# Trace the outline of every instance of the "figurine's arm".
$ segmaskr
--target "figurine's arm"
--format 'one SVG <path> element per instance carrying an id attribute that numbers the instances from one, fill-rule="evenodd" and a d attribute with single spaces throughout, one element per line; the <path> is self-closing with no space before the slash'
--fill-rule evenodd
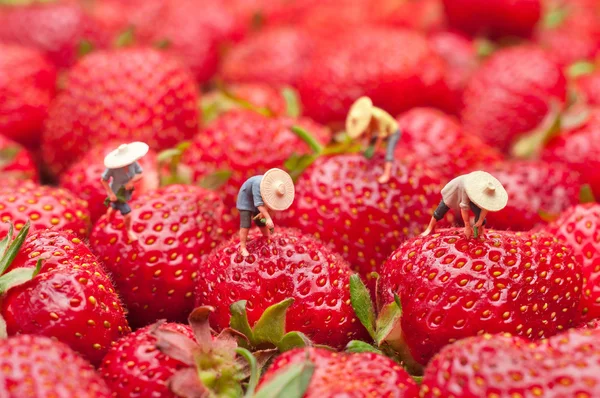
<path id="1" fill-rule="evenodd" d="M 377 152 L 380 148 L 384 140 L 383 136 L 380 134 L 379 133 L 375 143 L 375 147 L 374 151 Z"/>
<path id="2" fill-rule="evenodd" d="M 472 227 L 470 223 L 470 213 L 468 208 L 465 208 L 461 206 L 460 212 L 465 225 L 465 230 L 464 230 L 466 238 L 470 238 L 473 233 L 473 231 Z"/>
<path id="3" fill-rule="evenodd" d="M 259 206 L 257 207 L 261 214 L 265 219 L 268 227 L 271 228 L 273 227 L 268 225 L 270 224 L 269 223 L 273 224 L 271 217 L 268 210 L 266 206 L 262 205 L 264 206 Z"/>
<path id="4" fill-rule="evenodd" d="M 112 190 L 107 180 L 103 179 L 105 178 L 103 177 L 101 178 L 101 182 L 108 196 L 110 201 L 114 202 L 117 201 L 117 198 L 115 194 Z"/>
<path id="5" fill-rule="evenodd" d="M 488 211 L 489 210 L 482 209 L 478 220 L 475 224 L 475 226 L 479 228 L 480 227 L 482 226 L 484 221 L 485 221 Z"/>

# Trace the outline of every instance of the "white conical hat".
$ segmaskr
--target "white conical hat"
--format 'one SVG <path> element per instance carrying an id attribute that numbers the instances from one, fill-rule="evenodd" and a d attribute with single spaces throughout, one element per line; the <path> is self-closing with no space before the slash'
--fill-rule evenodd
<path id="1" fill-rule="evenodd" d="M 369 97 L 363 96 L 354 102 L 348 113 L 346 120 L 346 132 L 351 139 L 357 138 L 364 133 L 370 122 L 372 115 L 373 103 Z"/>
<path id="2" fill-rule="evenodd" d="M 508 195 L 505 189 L 499 181 L 489 173 L 482 171 L 476 171 L 467 175 L 465 181 L 465 190 L 470 200 L 480 208 L 490 211 L 498 211 L 502 209 L 506 206 L 508 199 Z"/>
<path id="3" fill-rule="evenodd" d="M 274 168 L 267 171 L 263 176 L 260 186 L 261 195 L 265 204 L 270 208 L 277 211 L 282 211 L 288 209 L 293 202 L 295 195 L 295 190 L 293 181 L 290 175 L 281 169 Z"/>
<path id="4" fill-rule="evenodd" d="M 149 147 L 145 142 L 134 142 L 127 144 L 122 144 L 115 150 L 109 153 L 104 159 L 104 166 L 110 169 L 114 169 L 124 167 L 133 163 L 147 154 Z"/>

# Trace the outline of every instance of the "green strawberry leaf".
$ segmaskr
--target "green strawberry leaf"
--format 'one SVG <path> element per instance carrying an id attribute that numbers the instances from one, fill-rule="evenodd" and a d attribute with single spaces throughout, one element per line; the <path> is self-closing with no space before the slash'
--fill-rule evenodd
<path id="1" fill-rule="evenodd" d="M 251 396 L 253 395 L 259 380 L 260 374 L 258 367 L 257 360 L 251 352 L 244 348 L 239 347 L 235 350 L 237 354 L 245 359 L 248 364 L 250 371 L 250 378 L 246 390 L 246 396 Z"/>
<path id="2" fill-rule="evenodd" d="M 373 346 L 365 342 L 357 340 L 352 340 L 347 344 L 346 349 L 345 351 L 351 353 L 357 353 L 370 352 L 379 354 L 383 355 L 383 352 L 379 350 Z"/>
<path id="3" fill-rule="evenodd" d="M 123 31 L 116 39 L 115 42 L 115 47 L 120 48 L 127 47 L 133 45 L 135 41 L 135 28 L 132 26 Z"/>
<path id="4" fill-rule="evenodd" d="M 230 322 L 230 326 L 231 328 L 240 332 L 248 338 L 253 345 L 254 343 L 254 339 L 252 329 L 249 324 L 247 316 L 246 308 L 247 300 L 241 300 L 234 303 L 230 306 L 230 311 L 231 315 Z"/>
<path id="5" fill-rule="evenodd" d="M 372 338 L 375 339 L 375 310 L 368 290 L 358 275 L 355 274 L 350 277 L 350 293 L 351 303 L 355 313 L 360 321 L 365 327 Z"/>
<path id="6" fill-rule="evenodd" d="M 285 330 L 285 321 L 287 309 L 293 304 L 294 300 L 293 298 L 289 298 L 267 308 L 254 326 L 252 331 L 256 346 L 265 343 L 269 343 L 277 346 L 284 336 Z"/>
<path id="7" fill-rule="evenodd" d="M 39 271 L 36 266 L 36 269 L 28 268 L 18 268 L 11 271 L 5 274 L 0 277 L 0 294 L 3 294 L 9 290 L 9 289 L 22 284 L 32 279 Z M 39 261 L 38 266 L 39 268 Z"/>
<path id="8" fill-rule="evenodd" d="M 253 398 L 302 398 L 309 386 L 316 366 L 309 360 L 307 355 L 307 359 L 301 363 L 296 363 L 291 365 L 284 371 L 278 375 L 270 382 L 263 386 L 260 391 L 253 396 Z"/>
<path id="9" fill-rule="evenodd" d="M 552 9 L 545 13 L 542 20 L 542 25 L 546 28 L 552 29 L 557 27 L 561 25 L 567 17 L 568 13 L 565 8 L 554 7 L 556 8 Z"/>
<path id="10" fill-rule="evenodd" d="M 154 43 L 154 47 L 161 50 L 168 49 L 172 44 L 172 43 L 169 39 L 165 38 L 159 40 Z"/>
<path id="11" fill-rule="evenodd" d="M 17 146 L 11 146 L 0 149 L 0 167 L 1 167 L 8 164 L 12 162 L 19 153 L 22 150 Z"/>
<path id="12" fill-rule="evenodd" d="M 494 53 L 497 49 L 497 45 L 493 42 L 487 39 L 477 39 L 474 43 L 475 53 L 479 59 L 483 59 L 488 57 Z"/>
<path id="13" fill-rule="evenodd" d="M 402 315 L 402 310 L 400 305 L 395 301 L 393 301 L 382 308 L 380 313 L 376 321 L 376 331 L 375 340 L 378 346 L 382 344 L 395 327 L 400 320 Z"/>
<path id="14" fill-rule="evenodd" d="M 291 131 L 304 142 L 310 147 L 314 154 L 319 155 L 323 152 L 323 147 L 312 134 L 307 131 L 303 128 L 296 125 L 291 127 Z"/>
<path id="15" fill-rule="evenodd" d="M 284 335 L 282 339 L 278 342 L 277 347 L 281 353 L 295 348 L 301 348 L 313 345 L 311 341 L 307 336 L 300 332 L 289 332 Z"/>
<path id="16" fill-rule="evenodd" d="M 596 199 L 594 195 L 590 185 L 586 184 L 581 187 L 580 191 L 579 200 L 580 198 L 580 203 L 584 204 L 585 203 L 595 203 Z"/>
<path id="17" fill-rule="evenodd" d="M 84 39 L 82 39 L 79 43 L 77 49 L 77 56 L 82 57 L 89 54 L 94 51 L 95 48 L 92 42 L 88 40 Z"/>
<path id="18" fill-rule="evenodd" d="M 561 106 L 556 101 L 552 101 L 550 105 L 549 111 L 544 120 L 533 130 L 522 135 L 511 148 L 511 154 L 517 158 L 529 159 L 537 156 L 546 144 L 560 133 L 561 127 Z"/>
<path id="19" fill-rule="evenodd" d="M 367 159 L 371 159 L 374 155 L 375 151 L 375 147 L 374 145 L 371 145 L 364 151 L 363 156 Z"/>
<path id="20" fill-rule="evenodd" d="M 288 171 L 293 180 L 296 181 L 303 171 L 307 168 L 316 160 L 317 156 L 315 155 L 302 155 L 292 154 L 284 164 L 284 166 Z"/>
<path id="21" fill-rule="evenodd" d="M 231 101 L 241 108 L 256 112 L 263 116 L 268 117 L 274 117 L 273 112 L 269 108 L 263 107 L 259 107 L 242 98 L 236 96 L 228 90 L 222 86 L 221 90 L 224 96 Z"/>
<path id="22" fill-rule="evenodd" d="M 8 233 L 2 241 L 0 241 L 0 257 L 2 257 L 5 253 L 9 243 L 12 242 L 13 232 L 14 232 L 12 223 L 9 223 L 9 229 Z M 0 274 L 1 276 L 1 271 Z"/>
<path id="23" fill-rule="evenodd" d="M 596 70 L 596 66 L 594 63 L 587 61 L 580 61 L 574 63 L 568 67 L 567 71 L 567 75 L 572 78 L 574 78 L 592 73 Z"/>
<path id="24" fill-rule="evenodd" d="M 3 275 L 6 270 L 10 265 L 16 256 L 22 245 L 29 231 L 30 227 L 30 222 L 29 219 L 19 232 L 17 236 L 11 244 L 8 247 L 0 260 L 0 275 Z"/>
<path id="25" fill-rule="evenodd" d="M 220 188 L 227 183 L 230 178 L 232 174 L 232 170 L 221 169 L 223 170 L 218 170 L 214 172 L 203 177 L 198 184 L 201 187 L 210 190 L 216 190 Z"/>
<path id="26" fill-rule="evenodd" d="M 417 385 L 421 385 L 423 380 L 423 376 L 411 376 L 411 378 L 415 381 Z"/>
<path id="27" fill-rule="evenodd" d="M 281 89 L 281 93 L 286 103 L 286 112 L 287 116 L 295 118 L 299 117 L 301 113 L 300 101 L 297 92 L 293 89 L 289 87 Z"/>
<path id="28" fill-rule="evenodd" d="M 559 214 L 555 214 L 547 212 L 543 210 L 539 210 L 538 212 L 538 216 L 544 221 L 547 222 L 551 222 L 556 220 L 559 216 Z"/>

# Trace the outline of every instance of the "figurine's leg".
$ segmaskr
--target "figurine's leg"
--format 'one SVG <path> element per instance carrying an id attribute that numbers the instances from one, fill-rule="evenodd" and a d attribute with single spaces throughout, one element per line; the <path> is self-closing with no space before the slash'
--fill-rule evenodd
<path id="1" fill-rule="evenodd" d="M 394 154 L 401 135 L 399 130 L 391 135 L 387 144 L 385 160 L 384 171 L 382 175 L 378 179 L 378 183 L 384 184 L 388 182 L 391 176 L 392 167 L 394 159 Z"/>
<path id="2" fill-rule="evenodd" d="M 110 203 L 107 209 L 106 216 L 107 214 L 107 220 L 110 221 L 111 221 L 114 214 L 115 209 L 114 211 L 113 205 L 114 204 Z"/>
<path id="3" fill-rule="evenodd" d="M 249 230 L 251 226 L 252 212 L 244 210 L 240 210 L 240 229 L 239 233 L 240 241 L 240 249 L 239 247 L 240 254 L 244 257 L 248 257 L 249 253 L 246 246 Z"/>
<path id="4" fill-rule="evenodd" d="M 434 231 L 437 223 L 439 221 L 443 218 L 450 209 L 442 200 L 434 212 L 432 217 L 427 228 L 420 236 L 427 236 Z"/>
<path id="5" fill-rule="evenodd" d="M 133 231 L 131 225 L 131 219 L 132 217 L 131 210 L 130 206 L 126 203 L 119 203 L 119 209 L 124 218 L 124 225 L 127 232 L 128 237 L 130 241 L 135 241 L 139 238 L 137 236 Z"/>

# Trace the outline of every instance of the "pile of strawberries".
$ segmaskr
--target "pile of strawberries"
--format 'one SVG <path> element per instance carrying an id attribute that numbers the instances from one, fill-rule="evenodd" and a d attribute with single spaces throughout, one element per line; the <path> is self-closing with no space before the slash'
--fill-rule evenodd
<path id="1" fill-rule="evenodd" d="M 600 2 L 594 0 L 77 0 L 0 0 L 0 398 L 173 397 L 323 398 L 328 397 L 578 397 L 600 397 L 600 206 L 593 197 L 600 197 Z M 509 193 L 508 207 L 488 217 L 488 234 L 467 240 L 456 217 L 449 215 L 434 235 L 420 237 L 440 199 L 440 190 L 452 177 L 481 169 L 496 175 Z M 296 198 L 290 209 L 274 216 L 275 232 L 269 239 L 251 231 L 247 258 L 238 253 L 236 194 L 244 180 L 275 167 L 286 169 L 295 179 Z M 384 166 L 383 153 L 368 159 L 342 133 L 350 104 L 363 95 L 397 118 L 402 133 L 389 183 L 376 182 Z M 145 176 L 137 184 L 131 203 L 136 241 L 129 241 L 121 214 L 107 219 L 101 178 L 104 156 L 122 143 L 144 140 L 152 149 L 141 161 Z"/>

